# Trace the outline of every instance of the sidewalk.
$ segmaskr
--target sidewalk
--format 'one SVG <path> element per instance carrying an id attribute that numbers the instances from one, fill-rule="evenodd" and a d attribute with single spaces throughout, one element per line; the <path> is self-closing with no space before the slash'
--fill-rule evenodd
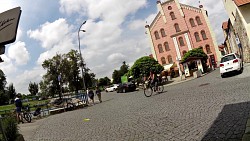
<path id="1" fill-rule="evenodd" d="M 168 80 L 166 84 L 163 85 L 165 86 L 169 86 L 178 84 L 189 81 L 197 78 L 192 77 L 189 77 L 184 79 L 184 76 L 182 80 L 181 77 L 177 77 L 175 78 L 170 79 L 172 80 Z M 201 76 L 207 75 L 205 74 Z"/>

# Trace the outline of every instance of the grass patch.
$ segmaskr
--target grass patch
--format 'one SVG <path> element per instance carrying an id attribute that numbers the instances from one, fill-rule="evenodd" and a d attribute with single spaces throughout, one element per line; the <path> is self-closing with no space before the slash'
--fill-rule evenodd
<path id="1" fill-rule="evenodd" d="M 49 100 L 44 100 L 40 101 L 36 100 L 35 101 L 31 101 L 23 103 L 23 106 L 25 106 L 29 104 L 30 104 L 31 111 L 34 111 L 36 109 L 36 105 L 39 105 L 44 104 L 49 102 Z M 13 104 L 9 104 L 11 105 L 6 105 L 0 106 L 0 115 L 3 114 L 8 113 L 14 110 L 15 110 L 15 105 Z M 46 106 L 43 107 L 46 108 Z"/>

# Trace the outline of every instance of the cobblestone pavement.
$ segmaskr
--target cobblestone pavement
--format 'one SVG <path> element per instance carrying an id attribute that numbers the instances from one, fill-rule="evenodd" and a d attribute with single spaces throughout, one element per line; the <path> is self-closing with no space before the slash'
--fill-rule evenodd
<path id="1" fill-rule="evenodd" d="M 25 136 L 26 140 L 36 141 L 40 140 L 57 141 L 103 141 L 107 140 L 112 141 L 141 141 L 156 141 L 160 140 L 165 141 L 195 141 L 202 140 L 206 141 L 225 140 L 240 140 L 244 133 L 246 120 L 250 111 L 250 82 L 250 74 L 249 68 L 245 67 L 243 74 L 228 77 L 223 79 L 220 76 L 218 69 L 200 78 L 192 80 L 187 82 L 165 87 L 164 93 L 154 95 L 148 98 L 144 96 L 142 91 L 138 91 L 130 93 L 103 93 L 103 103 L 98 104 L 86 108 L 51 116 L 42 121 L 41 124 L 34 129 L 30 137 Z M 85 121 L 86 118 L 91 120 Z"/>

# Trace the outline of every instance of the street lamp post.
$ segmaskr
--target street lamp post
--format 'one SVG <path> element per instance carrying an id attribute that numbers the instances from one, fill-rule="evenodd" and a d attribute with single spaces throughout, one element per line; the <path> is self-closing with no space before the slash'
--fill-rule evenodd
<path id="1" fill-rule="evenodd" d="M 87 32 L 85 30 L 81 30 L 81 28 L 86 22 L 85 20 L 81 25 L 78 31 L 78 36 L 79 46 L 79 50 L 81 62 L 81 67 L 82 75 L 83 83 L 83 87 L 84 91 L 86 91 L 86 87 L 85 83 L 84 74 L 85 72 L 83 70 L 84 65 L 83 64 L 83 60 L 80 47 L 80 36 L 79 35 L 80 31 L 85 32 Z"/>

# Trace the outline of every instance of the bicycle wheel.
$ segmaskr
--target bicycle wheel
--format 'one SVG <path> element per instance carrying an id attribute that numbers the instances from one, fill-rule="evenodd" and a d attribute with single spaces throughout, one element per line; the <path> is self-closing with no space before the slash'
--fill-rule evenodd
<path id="1" fill-rule="evenodd" d="M 24 117 L 23 117 L 29 124 L 31 121 L 31 115 L 28 113 L 24 113 Z"/>
<path id="2" fill-rule="evenodd" d="M 148 87 L 145 83 L 144 88 L 144 94 L 146 97 L 150 97 L 151 96 L 153 92 L 153 88 L 149 86 Z"/>
<path id="3" fill-rule="evenodd" d="M 164 88 L 164 87 L 165 86 L 162 85 L 158 86 L 158 92 L 161 93 L 163 92 Z"/>

